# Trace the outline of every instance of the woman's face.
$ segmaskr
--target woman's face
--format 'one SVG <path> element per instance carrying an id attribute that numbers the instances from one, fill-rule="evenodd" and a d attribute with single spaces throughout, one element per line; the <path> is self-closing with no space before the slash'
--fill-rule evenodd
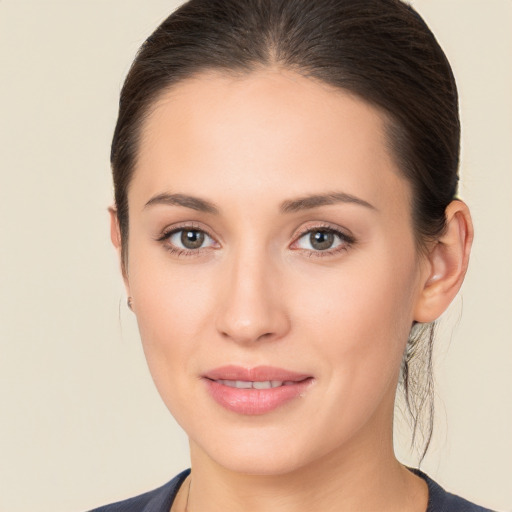
<path id="1" fill-rule="evenodd" d="M 179 83 L 158 100 L 143 127 L 138 161 L 128 195 L 130 216 L 127 279 L 149 367 L 162 399 L 190 437 L 193 461 L 202 457 L 229 469 L 256 474 L 278 474 L 304 467 L 326 457 L 338 459 L 391 445 L 392 410 L 399 368 L 426 270 L 416 250 L 411 217 L 411 192 L 388 150 L 382 115 L 374 108 L 349 94 L 286 71 L 266 70 L 235 78 L 209 72 Z"/>

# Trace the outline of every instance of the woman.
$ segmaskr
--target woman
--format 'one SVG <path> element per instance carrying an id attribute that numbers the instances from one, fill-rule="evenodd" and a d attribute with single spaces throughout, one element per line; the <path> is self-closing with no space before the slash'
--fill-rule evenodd
<path id="1" fill-rule="evenodd" d="M 399 380 L 415 424 L 432 418 L 429 396 L 433 322 L 444 312 L 460 288 L 466 272 L 473 233 L 468 207 L 456 197 L 460 131 L 456 88 L 450 66 L 430 30 L 412 8 L 397 0 L 190 0 L 167 19 L 144 43 L 124 83 L 111 157 L 115 188 L 115 206 L 111 210 L 111 238 L 119 253 L 130 308 L 135 312 L 150 372 L 165 403 L 189 437 L 192 468 L 153 492 L 96 510 L 129 511 L 412 511 L 470 511 L 485 510 L 445 491 L 422 472 L 403 467 L 394 456 L 392 436 L 394 400 Z M 418 385 L 417 371 L 423 363 L 423 385 Z M 427 449 L 432 427 L 425 432 Z"/>

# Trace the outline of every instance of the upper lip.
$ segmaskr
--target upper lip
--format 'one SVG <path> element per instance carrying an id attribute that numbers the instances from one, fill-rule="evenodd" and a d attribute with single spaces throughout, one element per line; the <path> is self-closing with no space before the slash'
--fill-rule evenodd
<path id="1" fill-rule="evenodd" d="M 312 377 L 310 374 L 300 373 L 276 367 L 268 366 L 260 366 L 249 368 L 232 365 L 228 365 L 209 370 L 204 375 L 205 378 L 212 380 L 225 380 L 254 382 L 275 381 L 287 381 L 298 382 Z"/>

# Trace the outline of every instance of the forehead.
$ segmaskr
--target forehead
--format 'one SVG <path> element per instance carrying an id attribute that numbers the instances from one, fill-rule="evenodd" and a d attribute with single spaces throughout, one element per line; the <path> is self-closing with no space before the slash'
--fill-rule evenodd
<path id="1" fill-rule="evenodd" d="M 388 148 L 385 117 L 380 111 L 352 94 L 289 71 L 268 69 L 237 76 L 208 72 L 183 81 L 164 92 L 154 104 L 142 127 L 138 158 L 133 183 L 133 195 L 142 201 L 156 194 L 181 188 L 180 192 L 203 192 L 216 195 L 222 201 L 229 191 L 264 195 L 267 201 L 282 199 L 283 194 L 290 196 L 308 193 L 320 193 L 336 188 L 355 195 L 364 195 L 369 202 L 377 203 L 390 198 L 385 194 L 408 193 L 408 188 L 401 176 Z"/>

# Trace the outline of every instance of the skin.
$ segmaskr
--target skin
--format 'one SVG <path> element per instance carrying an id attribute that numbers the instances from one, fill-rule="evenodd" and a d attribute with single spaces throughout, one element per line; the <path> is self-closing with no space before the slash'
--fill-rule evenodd
<path id="1" fill-rule="evenodd" d="M 353 95 L 284 70 L 272 68 L 237 77 L 210 72 L 179 83 L 160 97 L 145 122 L 134 176 L 128 195 L 130 217 L 129 240 L 124 276 L 128 294 L 132 297 L 146 357 L 156 385 L 166 405 L 189 436 L 193 474 L 188 511 L 348 511 L 361 510 L 426 511 L 428 494 L 425 482 L 400 465 L 393 454 L 392 433 L 393 405 L 402 356 L 413 321 L 430 322 L 443 312 L 457 293 L 466 271 L 472 236 L 471 220 L 465 203 L 456 200 L 447 208 L 447 232 L 423 252 L 418 252 L 411 214 L 411 187 L 401 174 L 387 146 L 384 115 Z M 201 378 L 205 371 L 228 364 L 250 367 L 268 364 L 313 376 L 312 383 L 301 396 L 268 413 L 251 417 L 226 410 L 210 397 Z M 367 203 L 342 201 L 294 211 L 281 212 L 283 202 L 315 194 L 335 193 L 347 194 Z M 207 233 L 202 247 L 179 255 L 168 250 L 180 247 L 180 234 L 165 238 L 165 233 L 184 226 Z M 186 194 L 211 202 L 219 212 L 206 212 L 153 199 L 164 194 Z M 328 228 L 338 230 L 331 249 L 319 250 L 311 245 L 309 233 Z M 115 212 L 112 208 L 112 239 L 121 257 L 121 239 Z M 173 510 L 184 509 L 184 496 L 180 496 Z"/>

